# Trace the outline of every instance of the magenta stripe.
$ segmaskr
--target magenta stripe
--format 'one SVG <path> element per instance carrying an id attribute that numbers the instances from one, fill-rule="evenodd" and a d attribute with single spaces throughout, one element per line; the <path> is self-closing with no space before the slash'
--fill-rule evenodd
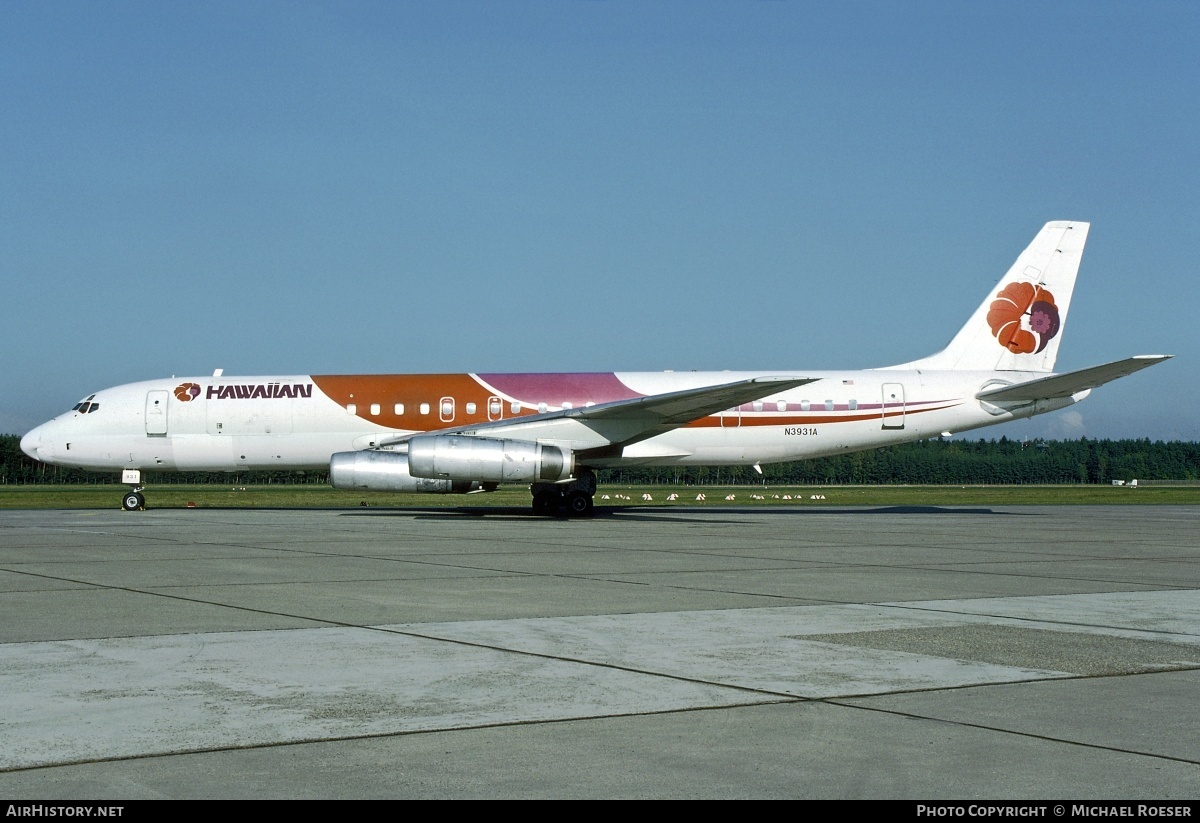
<path id="1" fill-rule="evenodd" d="M 558 407 L 565 402 L 579 408 L 589 402 L 598 404 L 612 401 L 643 397 L 620 381 L 611 373 L 519 373 L 515 374 L 477 374 L 478 378 L 500 392 L 530 405 L 545 402 Z"/>

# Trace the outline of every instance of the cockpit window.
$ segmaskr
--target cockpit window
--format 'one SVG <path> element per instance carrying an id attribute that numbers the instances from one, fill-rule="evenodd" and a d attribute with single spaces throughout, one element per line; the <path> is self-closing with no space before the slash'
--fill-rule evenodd
<path id="1" fill-rule="evenodd" d="M 77 411 L 82 414 L 87 414 L 98 410 L 100 405 L 98 402 L 93 402 L 94 394 L 89 396 L 75 405 L 72 410 Z"/>

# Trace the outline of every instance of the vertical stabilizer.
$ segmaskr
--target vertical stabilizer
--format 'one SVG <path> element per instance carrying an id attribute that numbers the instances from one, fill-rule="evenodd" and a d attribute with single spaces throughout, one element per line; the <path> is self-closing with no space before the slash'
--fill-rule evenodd
<path id="1" fill-rule="evenodd" d="M 967 370 L 1009 370 L 1051 372 L 1054 367 L 1076 277 L 1090 225 L 1080 221 L 1057 221 L 1047 223 L 945 349 L 937 354 L 904 366 L 916 368 Z"/>

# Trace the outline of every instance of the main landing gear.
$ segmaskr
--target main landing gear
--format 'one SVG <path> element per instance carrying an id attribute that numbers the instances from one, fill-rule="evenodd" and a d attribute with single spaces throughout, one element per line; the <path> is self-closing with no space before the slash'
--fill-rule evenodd
<path id="1" fill-rule="evenodd" d="M 577 478 L 563 484 L 536 483 L 531 485 L 532 498 L 532 510 L 535 515 L 545 516 L 590 517 L 594 512 L 594 504 L 593 500 L 596 489 L 596 480 L 594 472 L 584 469 Z"/>

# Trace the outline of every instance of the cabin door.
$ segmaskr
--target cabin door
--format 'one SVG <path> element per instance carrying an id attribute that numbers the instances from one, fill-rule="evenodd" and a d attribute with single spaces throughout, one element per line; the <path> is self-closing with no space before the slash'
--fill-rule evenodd
<path id="1" fill-rule="evenodd" d="M 905 397 L 903 384 L 897 383 L 885 383 L 882 387 L 882 398 L 881 417 L 883 429 L 905 429 Z"/>
<path id="2" fill-rule="evenodd" d="M 145 431 L 148 436 L 165 436 L 167 432 L 167 413 L 169 392 L 165 390 L 154 390 L 147 393 L 145 408 Z"/>

